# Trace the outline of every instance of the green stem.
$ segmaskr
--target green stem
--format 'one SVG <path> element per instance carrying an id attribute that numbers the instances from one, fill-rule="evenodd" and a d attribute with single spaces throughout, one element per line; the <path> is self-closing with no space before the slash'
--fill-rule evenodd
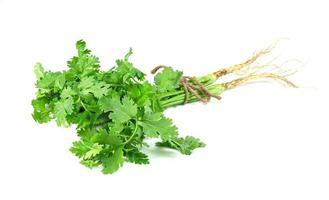
<path id="1" fill-rule="evenodd" d="M 135 128 L 132 134 L 128 139 L 129 140 L 127 140 L 123 143 L 124 145 L 130 142 L 136 133 L 137 131 L 138 125 L 138 121 L 136 121 Z"/>
<path id="2" fill-rule="evenodd" d="M 83 102 L 80 98 L 79 96 L 79 101 L 84 109 L 86 110 L 84 111 L 88 111 L 84 103 Z"/>
<path id="3" fill-rule="evenodd" d="M 182 105 L 184 102 L 185 95 L 184 91 L 182 91 L 175 96 L 171 96 L 170 98 L 162 100 L 160 100 L 160 102 L 164 109 L 165 108 L 174 107 L 180 105 Z M 210 85 L 207 85 L 206 88 L 211 94 L 219 96 L 224 90 L 224 86 L 221 84 L 214 84 Z M 189 94 L 189 99 L 188 103 L 192 103 L 198 101 L 199 99 L 193 95 L 191 94 Z M 201 93 L 200 95 L 202 95 Z"/>
<path id="4" fill-rule="evenodd" d="M 184 104 L 184 100 L 179 100 L 171 102 L 161 105 L 165 108 L 165 109 L 170 107 L 174 107 L 179 105 L 183 105 Z M 189 103 L 191 103 L 199 101 L 199 99 L 198 99 L 194 96 L 190 96 L 190 98 L 188 102 Z"/>
<path id="5" fill-rule="evenodd" d="M 185 92 L 183 90 L 179 90 L 177 91 L 176 91 L 164 93 L 158 96 L 159 99 L 162 99 L 168 97 L 177 95 L 182 94 Z"/>

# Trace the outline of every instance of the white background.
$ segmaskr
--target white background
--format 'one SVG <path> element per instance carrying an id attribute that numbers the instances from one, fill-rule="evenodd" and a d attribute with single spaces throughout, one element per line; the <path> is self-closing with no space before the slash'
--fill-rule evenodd
<path id="1" fill-rule="evenodd" d="M 197 1 L 149 1 L 145 0 L 131 1 L 92 1 L 0 0 L 0 80 L 1 84 L 0 111 L 1 128 L 0 133 L 0 200 L 21 199 L 180 199 L 290 199 L 329 199 L 329 170 L 328 85 L 328 55 L 329 51 L 328 8 L 324 1 L 211 1 L 207 0 Z M 33 64 L 40 61 L 49 71 L 64 70 L 66 60 L 75 54 L 74 44 L 77 39 L 84 39 L 95 54 L 99 56 L 104 69 L 113 66 L 115 59 L 123 56 L 131 46 L 135 50 L 131 60 L 145 73 L 158 64 L 167 64 L 184 71 L 188 75 L 201 75 L 244 60 L 255 51 L 282 38 L 290 38 L 280 43 L 278 51 L 284 58 L 295 58 L 303 62 L 291 79 L 301 88 L 287 89 L 274 82 L 251 84 L 223 93 L 221 102 L 213 101 L 207 105 L 196 104 L 169 110 L 165 114 L 172 118 L 183 136 L 188 134 L 201 138 L 208 146 L 196 151 L 190 156 L 179 155 L 174 152 L 152 148 L 147 150 L 151 157 L 151 164 L 146 166 L 127 164 L 113 175 L 103 175 L 98 169 L 90 170 L 80 165 L 78 159 L 68 151 L 72 141 L 76 140 L 74 128 L 59 128 L 53 123 L 41 125 L 35 123 L 31 117 L 32 108 L 30 103 L 35 94 Z"/>

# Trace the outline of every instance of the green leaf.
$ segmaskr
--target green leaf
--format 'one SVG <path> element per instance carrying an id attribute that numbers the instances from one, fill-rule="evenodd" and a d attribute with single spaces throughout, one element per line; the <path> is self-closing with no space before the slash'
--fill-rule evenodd
<path id="1" fill-rule="evenodd" d="M 65 78 L 61 72 L 45 72 L 42 78 L 41 77 L 39 81 L 38 79 L 36 86 L 43 91 L 46 92 L 57 90 L 61 90 L 65 83 Z"/>
<path id="2" fill-rule="evenodd" d="M 85 159 L 83 160 L 81 160 L 80 163 L 85 166 L 89 168 L 91 168 L 96 167 L 100 165 L 100 162 L 98 160 L 88 159 L 87 160 Z"/>
<path id="3" fill-rule="evenodd" d="M 95 143 L 91 146 L 90 150 L 85 153 L 84 158 L 84 159 L 88 159 L 97 155 L 103 150 L 103 146 L 97 143 Z"/>
<path id="4" fill-rule="evenodd" d="M 126 155 L 129 161 L 136 164 L 149 164 L 149 160 L 147 155 L 143 153 L 136 149 L 130 151 L 128 151 Z"/>
<path id="5" fill-rule="evenodd" d="M 106 129 L 99 129 L 101 130 L 97 130 L 97 132 L 93 132 L 91 138 L 89 139 L 93 142 L 102 144 L 110 146 L 108 147 L 114 149 L 122 145 L 122 143 L 121 139 L 120 139 L 118 134 L 114 134 L 105 130 Z"/>
<path id="6" fill-rule="evenodd" d="M 177 132 L 177 128 L 172 124 L 172 120 L 167 118 L 164 118 L 161 113 L 146 113 L 144 116 L 143 120 L 139 123 L 143 128 L 145 134 L 149 137 L 156 137 L 160 136 L 164 141 L 171 140 L 172 138 L 176 138 L 178 134 Z"/>
<path id="7" fill-rule="evenodd" d="M 60 97 L 64 99 L 69 98 L 77 94 L 76 91 L 74 91 L 69 85 L 68 87 L 64 88 L 61 93 Z"/>
<path id="8" fill-rule="evenodd" d="M 34 109 L 34 111 L 32 115 L 34 120 L 39 123 L 45 123 L 50 121 L 51 119 L 49 113 L 50 115 L 50 109 L 48 107 L 47 103 L 47 99 L 45 98 L 39 98 L 32 100 L 32 105 Z"/>
<path id="9" fill-rule="evenodd" d="M 124 128 L 124 125 L 121 123 L 109 123 L 108 125 L 111 132 L 116 133 L 114 134 L 118 134 L 121 133 Z"/>
<path id="10" fill-rule="evenodd" d="M 139 84 L 129 85 L 128 89 L 127 87 L 127 92 L 129 96 L 130 97 L 135 101 L 138 106 L 145 106 L 150 100 L 154 95 L 155 93 L 153 90 L 153 89 L 152 85 L 146 82 L 145 83 Z"/>
<path id="11" fill-rule="evenodd" d="M 44 69 L 41 64 L 42 63 L 36 63 L 34 67 L 34 72 L 36 76 L 37 80 L 39 80 L 44 77 Z"/>
<path id="12" fill-rule="evenodd" d="M 86 49 L 86 42 L 84 40 L 80 40 L 76 42 L 76 48 L 78 51 L 78 55 L 81 56 L 87 54 L 91 53 L 90 52 L 90 50 Z"/>
<path id="13" fill-rule="evenodd" d="M 99 99 L 104 96 L 109 92 L 110 85 L 105 82 L 101 81 L 100 82 L 96 81 L 93 77 L 84 77 L 79 84 L 78 87 L 80 90 L 81 94 L 85 95 L 92 94 L 98 99 Z"/>
<path id="14" fill-rule="evenodd" d="M 129 52 L 125 55 L 124 59 L 120 59 L 116 60 L 117 67 L 116 68 L 116 76 L 124 82 L 125 82 L 130 79 L 133 78 L 137 80 L 144 80 L 145 74 L 133 66 L 133 64 L 129 62 L 129 58 L 132 54 L 132 49 L 130 48 Z"/>
<path id="15" fill-rule="evenodd" d="M 81 141 L 75 141 L 77 142 L 73 142 L 73 146 L 70 149 L 70 151 L 78 157 L 81 158 L 85 155 L 85 153 L 89 151 L 90 148 L 89 147 L 85 142 Z"/>
<path id="16" fill-rule="evenodd" d="M 68 114 L 72 114 L 73 110 L 73 103 L 74 103 L 72 98 L 65 98 L 67 99 L 62 99 L 59 101 L 55 103 L 54 112 L 56 119 L 57 125 L 60 126 L 67 126 L 68 124 L 66 118 L 66 117 Z"/>
<path id="17" fill-rule="evenodd" d="M 76 141 L 78 142 L 73 142 L 73 146 L 70 149 L 70 151 L 76 155 L 77 157 L 85 159 L 89 159 L 99 154 L 103 149 L 103 145 L 101 145 L 97 143 L 93 143 L 85 141 Z"/>
<path id="18" fill-rule="evenodd" d="M 183 74 L 183 72 L 179 71 L 175 71 L 170 67 L 165 67 L 162 71 L 156 75 L 154 79 L 158 92 L 162 93 L 165 92 L 174 90 L 178 88 L 179 88 L 179 82 Z"/>
<path id="19" fill-rule="evenodd" d="M 104 82 L 99 82 L 95 83 L 89 90 L 91 94 L 92 93 L 97 99 L 99 99 L 104 96 L 107 95 L 110 90 L 109 91 L 110 86 Z"/>
<path id="20" fill-rule="evenodd" d="M 72 59 L 67 62 L 68 66 L 70 69 L 69 73 L 76 76 L 83 77 L 87 76 L 94 73 L 98 71 L 100 66 L 99 63 L 99 59 L 96 57 L 90 54 L 92 52 L 88 49 L 86 49 L 86 45 L 85 41 L 82 40 L 78 40 L 76 44 L 76 48 L 78 52 L 78 56 L 74 56 Z"/>
<path id="21" fill-rule="evenodd" d="M 87 90 L 94 85 L 95 81 L 95 79 L 94 78 L 90 76 L 91 77 L 83 77 L 80 82 L 78 86 L 79 89 L 82 90 Z"/>
<path id="22" fill-rule="evenodd" d="M 190 155 L 194 149 L 202 147 L 205 147 L 205 144 L 198 139 L 191 136 L 187 136 L 184 138 L 181 137 L 175 138 L 169 141 L 161 142 L 156 143 L 157 146 L 166 147 L 175 149 L 179 151 L 183 154 Z"/>
<path id="23" fill-rule="evenodd" d="M 103 168 L 102 172 L 105 174 L 111 174 L 115 172 L 122 166 L 124 161 L 123 157 L 123 153 L 122 148 L 117 148 L 113 153 L 113 154 L 105 156 L 102 160 Z"/>
<path id="24" fill-rule="evenodd" d="M 54 83 L 54 88 L 56 88 L 58 90 L 62 90 L 64 86 L 66 81 L 65 79 L 65 75 L 63 74 L 58 74 Z"/>
<path id="25" fill-rule="evenodd" d="M 120 102 L 120 97 L 116 96 L 112 97 L 110 97 L 102 98 L 100 102 L 99 102 L 101 110 L 105 112 L 107 112 L 112 111 L 109 115 L 110 118 L 117 123 L 124 123 L 136 116 L 137 112 L 137 106 L 130 98 L 125 96 Z"/>

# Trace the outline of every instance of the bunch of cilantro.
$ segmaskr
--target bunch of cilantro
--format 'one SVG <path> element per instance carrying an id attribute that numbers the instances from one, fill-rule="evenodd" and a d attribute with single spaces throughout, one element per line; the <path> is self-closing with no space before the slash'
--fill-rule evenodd
<path id="1" fill-rule="evenodd" d="M 37 91 L 36 97 L 32 102 L 34 110 L 32 115 L 34 120 L 39 123 L 45 123 L 55 119 L 58 126 L 68 127 L 75 124 L 79 140 L 74 142 L 70 150 L 74 154 L 81 159 L 81 164 L 91 168 L 101 166 L 103 174 L 114 173 L 122 166 L 125 161 L 138 164 L 148 164 L 149 160 L 147 155 L 141 151 L 143 146 L 148 146 L 144 139 L 149 138 L 157 138 L 161 140 L 156 145 L 175 149 L 184 154 L 190 154 L 196 148 L 206 146 L 199 139 L 189 136 L 183 138 L 178 136 L 177 129 L 170 119 L 163 116 L 163 111 L 167 108 L 183 104 L 186 99 L 186 92 L 180 83 L 183 73 L 174 70 L 170 67 L 166 67 L 154 77 L 154 85 L 145 80 L 145 74 L 133 66 L 128 60 L 132 53 L 131 49 L 123 59 L 116 60 L 116 66 L 106 71 L 101 71 L 99 61 L 86 47 L 86 43 L 82 39 L 76 43 L 77 54 L 67 62 L 68 70 L 57 72 L 45 71 L 41 64 L 35 64 L 35 72 L 37 79 L 36 85 Z M 212 93 L 218 94 L 223 90 L 223 86 L 211 84 L 211 78 L 203 77 L 199 79 Z M 200 100 L 189 93 L 188 103 Z"/>

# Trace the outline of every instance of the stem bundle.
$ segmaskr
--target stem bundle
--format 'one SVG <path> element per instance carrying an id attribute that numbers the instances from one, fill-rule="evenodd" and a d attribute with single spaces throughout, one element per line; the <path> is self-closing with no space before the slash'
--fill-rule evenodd
<path id="1" fill-rule="evenodd" d="M 204 76 L 199 77 L 195 77 L 183 76 L 180 81 L 180 87 L 177 91 L 166 93 L 160 94 L 159 97 L 161 104 L 164 108 L 177 106 L 198 101 L 205 103 L 209 102 L 212 97 L 219 100 L 222 98 L 220 96 L 223 91 L 234 88 L 243 84 L 253 81 L 263 79 L 271 79 L 278 82 L 282 83 L 290 87 L 297 87 L 294 83 L 288 80 L 285 76 L 278 73 L 273 73 L 268 72 L 260 73 L 244 73 L 245 75 L 229 82 L 217 83 L 215 82 L 222 77 L 234 73 L 238 73 L 247 68 L 247 71 L 256 71 L 256 72 L 260 69 L 264 68 L 269 65 L 251 66 L 256 62 L 262 57 L 270 53 L 275 46 L 272 46 L 257 52 L 245 61 L 241 63 L 230 66 L 219 70 Z M 159 65 L 150 72 L 155 75 L 159 69 L 167 67 L 163 65 Z"/>

